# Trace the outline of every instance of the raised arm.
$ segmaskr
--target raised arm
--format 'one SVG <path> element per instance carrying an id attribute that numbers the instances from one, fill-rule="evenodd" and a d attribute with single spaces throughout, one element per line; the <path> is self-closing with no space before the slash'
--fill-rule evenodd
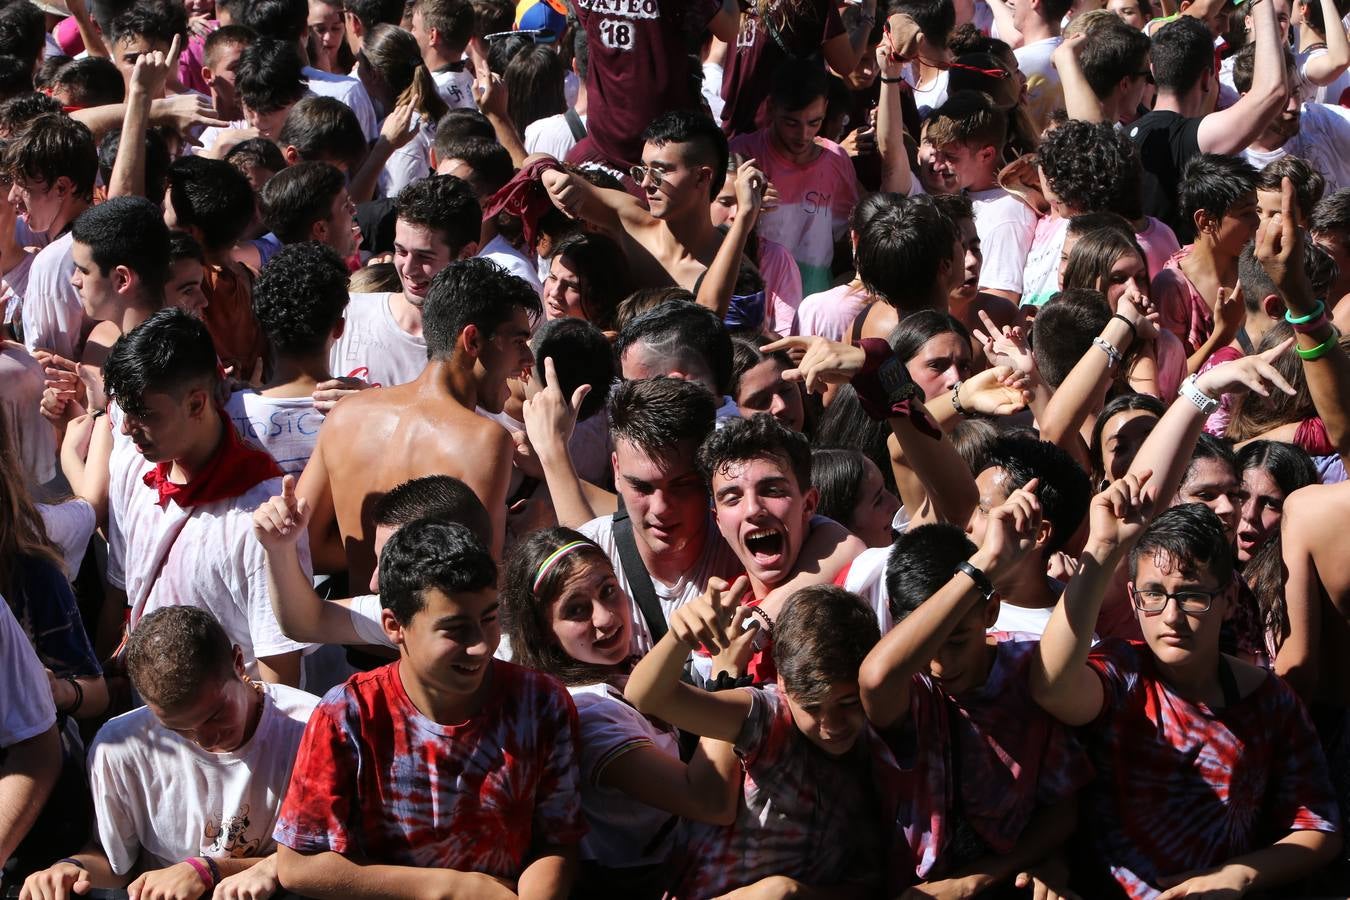
<path id="1" fill-rule="evenodd" d="M 146 175 L 145 137 L 150 115 L 150 106 L 153 98 L 162 91 L 171 69 L 177 69 L 181 38 L 175 35 L 167 54 L 159 51 L 145 53 L 138 57 L 133 69 L 116 157 L 108 187 L 108 196 L 144 196 Z"/>
<path id="2" fill-rule="evenodd" d="M 283 478 L 281 494 L 260 505 L 253 513 L 253 533 L 265 551 L 269 594 L 274 614 L 284 634 L 294 641 L 341 644 L 356 644 L 364 642 L 351 623 L 348 606 L 340 601 L 325 601 L 314 591 L 312 579 L 304 572 L 297 548 L 298 539 L 308 528 L 311 509 L 307 501 L 296 496 L 294 475 L 287 475 Z"/>
<path id="3" fill-rule="evenodd" d="M 893 627 L 867 655 L 859 672 L 860 696 L 869 720 L 878 728 L 888 729 L 908 713 L 910 688 L 913 676 L 925 669 L 960 623 L 982 602 L 988 602 L 972 577 L 959 569 L 946 585 Z M 1007 501 L 991 512 L 983 544 L 967 562 L 992 582 L 1006 575 L 1007 568 L 1032 548 L 1042 515 L 1035 491 L 1039 481 L 1033 478 L 1026 486 L 1013 492 Z"/>
<path id="4" fill-rule="evenodd" d="M 508 112 L 507 90 L 502 78 L 484 67 L 474 85 L 475 98 L 479 109 L 488 119 L 500 144 L 507 149 L 514 167 L 519 168 L 524 165 L 528 155 L 525 149 L 522 138 Z"/>
<path id="5" fill-rule="evenodd" d="M 1258 231 L 1255 248 L 1258 258 L 1274 282 L 1286 304 L 1289 319 L 1303 320 L 1295 325 L 1297 346 L 1312 401 L 1327 430 L 1329 439 L 1343 460 L 1350 464 L 1350 359 L 1339 344 L 1339 332 L 1331 322 L 1326 302 L 1314 299 L 1303 262 L 1305 235 L 1296 225 L 1293 210 L 1296 203 L 1292 181 L 1286 177 L 1282 183 L 1281 214 L 1265 221 Z"/>
<path id="6" fill-rule="evenodd" d="M 1336 0 L 1318 0 L 1322 12 L 1325 31 L 1326 53 L 1310 58 L 1304 63 L 1303 76 L 1314 85 L 1323 86 L 1333 83 L 1350 67 L 1350 44 Z"/>
<path id="7" fill-rule="evenodd" d="M 1090 535 L 1079 561 L 1080 569 L 1069 582 L 1046 627 L 1029 674 L 1032 697 L 1050 714 L 1069 726 L 1085 725 L 1100 715 L 1105 699 L 1103 684 L 1086 663 L 1106 589 L 1117 566 L 1143 532 L 1153 507 L 1144 492 L 1152 473 L 1146 471 L 1139 475 L 1129 473 L 1094 498 L 1089 509 Z"/>
<path id="8" fill-rule="evenodd" d="M 877 0 L 860 0 L 856 10 L 845 17 L 846 26 L 845 33 L 838 35 L 822 44 L 823 55 L 830 68 L 841 76 L 846 76 L 856 68 L 866 50 L 868 37 L 876 20 Z"/>
<path id="9" fill-rule="evenodd" d="M 715 653 L 731 645 L 729 631 L 735 612 L 748 588 L 748 579 L 742 575 L 731 585 L 718 578 L 710 579 L 707 590 L 697 599 L 679 608 L 670 618 L 670 630 L 634 668 L 625 689 L 625 697 L 641 711 L 692 733 L 730 743 L 735 741 L 751 709 L 751 694 L 746 690 L 707 692 L 681 681 L 685 662 L 690 652 L 704 646 Z"/>
<path id="10" fill-rule="evenodd" d="M 1060 78 L 1064 96 L 1065 106 L 1069 119 L 1097 123 L 1107 121 L 1102 102 L 1090 85 L 1082 68 L 1079 53 L 1088 36 L 1087 31 L 1081 31 L 1064 40 L 1053 52 L 1052 60 Z"/>
<path id="11" fill-rule="evenodd" d="M 913 188 L 913 174 L 906 145 L 902 109 L 902 96 L 904 88 L 901 82 L 904 60 L 898 56 L 890 31 L 886 31 L 876 51 L 881 86 L 877 110 L 877 139 L 882 168 L 881 191 L 908 195 Z"/>
<path id="12" fill-rule="evenodd" d="M 542 360 L 546 383 L 541 391 L 524 402 L 523 416 L 528 439 L 542 469 L 558 523 L 565 527 L 576 528 L 596 517 L 598 512 L 593 505 L 571 459 L 569 444 L 580 405 L 591 389 L 591 385 L 579 385 L 569 401 L 561 392 L 552 357 Z"/>
<path id="13" fill-rule="evenodd" d="M 1238 155 L 1261 134 L 1286 103 L 1287 91 L 1285 63 L 1272 2 L 1257 2 L 1251 12 L 1254 22 L 1256 51 L 1251 89 L 1229 108 L 1206 115 L 1200 123 L 1197 139 L 1201 152 Z M 1218 73 L 1211 73 L 1213 79 Z"/>
<path id="14" fill-rule="evenodd" d="M 734 177 L 734 184 L 737 200 L 737 215 L 724 238 L 712 263 L 701 280 L 696 299 L 697 304 L 711 310 L 721 319 L 726 316 L 739 274 L 744 253 L 748 241 L 754 238 L 754 230 L 767 185 L 767 181 L 756 160 L 748 159 L 740 164 Z"/>
<path id="15" fill-rule="evenodd" d="M 1284 600 L 1288 618 L 1288 632 L 1280 646 L 1273 667 L 1307 703 L 1313 700 L 1317 689 L 1320 658 L 1321 617 L 1324 603 L 1322 584 L 1317 571 L 1315 548 L 1325 542 L 1330 529 L 1345 526 L 1344 506 L 1326 502 L 1340 494 L 1340 488 L 1315 485 L 1294 492 L 1286 500 L 1280 524 L 1282 557 L 1287 576 L 1283 586 Z"/>
<path id="16" fill-rule="evenodd" d="M 632 225 L 643 225 L 651 222 L 651 217 L 636 199 L 626 191 L 597 188 L 583 178 L 561 169 L 543 171 L 540 178 L 554 205 L 566 214 L 611 232 L 619 232 Z"/>
<path id="17" fill-rule="evenodd" d="M 1129 472 L 1137 477 L 1146 471 L 1153 474 L 1146 490 L 1163 506 L 1169 505 L 1189 467 L 1194 448 L 1211 408 L 1201 409 L 1199 401 L 1215 409 L 1222 394 L 1237 394 L 1252 390 L 1266 397 L 1272 388 L 1293 395 L 1295 391 L 1273 366 L 1272 362 L 1292 346 L 1292 338 L 1263 353 L 1222 364 L 1187 380 L 1200 395 L 1194 401 L 1183 392 L 1154 427 L 1130 466 Z"/>

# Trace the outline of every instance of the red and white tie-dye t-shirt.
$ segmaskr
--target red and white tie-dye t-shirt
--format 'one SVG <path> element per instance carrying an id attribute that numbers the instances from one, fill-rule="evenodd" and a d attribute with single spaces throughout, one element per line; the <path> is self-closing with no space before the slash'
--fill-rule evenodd
<path id="1" fill-rule="evenodd" d="M 910 712 L 903 724 L 885 734 L 901 768 L 913 774 L 912 790 L 900 815 L 920 879 L 929 880 L 946 876 L 980 856 L 1010 853 L 1035 812 L 1074 794 L 1093 777 L 1086 754 L 1067 728 L 1041 709 L 1030 696 L 1027 669 L 1040 643 L 1036 635 L 998 633 L 989 675 L 982 686 L 952 697 L 924 673 L 914 675 L 911 686 Z"/>
<path id="2" fill-rule="evenodd" d="M 531 848 L 575 846 L 585 832 L 579 788 L 576 708 L 566 690 L 552 678 L 494 659 L 480 712 L 463 723 L 446 727 L 422 715 L 410 701 L 399 677 L 399 662 L 354 676 L 328 693 L 310 718 L 275 832 L 276 841 L 304 854 L 331 851 L 371 863 L 444 868 L 515 880 L 531 860 Z"/>
<path id="3" fill-rule="evenodd" d="M 785 875 L 811 886 L 857 884 L 860 896 L 870 895 L 883 881 L 883 843 L 889 844 L 899 783 L 894 763 L 880 738 L 867 726 L 850 752 L 838 757 L 828 755 L 797 730 L 785 697 L 773 686 L 751 689 L 752 707 L 734 746 L 744 769 L 743 796 L 736 821 L 728 827 L 692 826 L 688 865 L 675 896 L 686 899 L 714 897 L 773 875 Z"/>
<path id="4" fill-rule="evenodd" d="M 1339 815 L 1321 745 L 1301 701 L 1283 680 L 1271 674 L 1251 695 L 1218 712 L 1174 694 L 1159 677 L 1152 654 L 1144 644 L 1113 639 L 1099 644 L 1088 659 L 1106 689 L 1102 715 L 1082 732 L 1099 777 L 1086 792 L 1080 820 L 1091 824 L 1098 858 L 1106 862 L 1120 887 L 1132 898 L 1155 898 L 1162 877 L 1206 869 L 1267 846 L 1294 830 L 1338 831 Z"/>

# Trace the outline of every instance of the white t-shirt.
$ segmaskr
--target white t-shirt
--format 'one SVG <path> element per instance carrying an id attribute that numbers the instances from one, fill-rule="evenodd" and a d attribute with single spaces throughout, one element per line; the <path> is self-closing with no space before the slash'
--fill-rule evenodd
<path id="1" fill-rule="evenodd" d="M 527 125 L 524 137 L 524 145 L 527 153 L 546 153 L 560 160 L 564 159 L 578 141 L 573 132 L 565 114 L 557 114 L 536 120 Z M 580 118 L 583 124 L 587 121 L 585 116 L 581 114 Z"/>
<path id="2" fill-rule="evenodd" d="M 273 828 L 288 786 L 300 741 L 318 697 L 284 685 L 264 684 L 263 711 L 253 736 L 234 752 L 212 753 L 163 726 L 146 706 L 114 718 L 101 728 L 90 750 L 90 776 L 100 842 L 115 873 L 128 874 L 143 855 L 146 869 L 160 869 L 194 856 L 221 858 L 266 856 L 274 851 Z"/>
<path id="3" fill-rule="evenodd" d="M 568 688 L 579 714 L 581 799 L 589 830 L 581 843 L 581 858 L 614 868 L 656 864 L 668 858 L 678 835 L 677 829 L 669 829 L 664 838 L 653 846 L 652 842 L 672 818 L 671 813 L 643 803 L 617 788 L 599 786 L 598 778 L 606 766 L 625 753 L 644 747 L 654 747 L 674 759 L 679 759 L 678 735 L 673 729 L 658 727 L 624 699 L 620 689 L 610 684 L 602 683 Z"/>
<path id="4" fill-rule="evenodd" d="M 434 123 L 420 123 L 412 139 L 406 144 L 394 151 L 386 162 L 378 181 L 379 193 L 385 197 L 396 197 L 401 190 L 409 184 L 426 177 L 430 174 L 429 151 L 434 142 L 435 127 Z"/>
<path id="5" fill-rule="evenodd" d="M 116 433 L 110 463 L 108 582 L 126 592 L 132 630 L 143 615 L 164 606 L 186 605 L 205 609 L 216 617 L 233 643 L 240 645 L 249 675 L 258 678 L 257 658 L 274 656 L 308 648 L 285 637 L 274 615 L 267 581 L 265 554 L 252 532 L 252 510 L 282 490 L 280 477 L 261 482 L 239 496 L 184 509 L 171 499 L 162 509 L 155 489 L 145 484 L 142 477 L 155 467 L 140 454 L 131 440 Z M 308 577 L 311 566 L 307 536 L 302 534 L 297 545 L 303 569 Z"/>
<path id="6" fill-rule="evenodd" d="M 1306 102 L 1324 103 L 1332 105 L 1340 105 L 1344 102 L 1350 103 L 1350 70 L 1344 72 L 1328 85 L 1318 86 L 1309 81 L 1306 76 L 1307 63 L 1312 59 L 1326 54 L 1330 51 L 1325 46 L 1296 55 L 1297 87 L 1300 93 L 1300 99 Z"/>
<path id="7" fill-rule="evenodd" d="M 1052 60 L 1053 53 L 1062 41 L 1062 37 L 1056 36 L 1022 46 L 1013 52 L 1019 69 L 1026 79 L 1026 94 L 1025 107 L 1036 127 L 1042 127 L 1048 122 L 1050 113 L 1056 108 L 1064 105 L 1062 84 Z"/>
<path id="8" fill-rule="evenodd" d="M 353 110 L 368 142 L 373 142 L 378 138 L 380 129 L 371 100 L 364 86 L 359 79 L 339 74 L 326 72 L 306 65 L 302 70 L 302 76 L 307 80 L 309 89 L 313 94 L 335 98 L 347 105 Z"/>
<path id="9" fill-rule="evenodd" d="M 333 375 L 341 377 L 365 368 L 364 380 L 383 386 L 392 386 L 413 381 L 420 375 L 428 362 L 424 337 L 411 335 L 402 329 L 394 318 L 390 305 L 390 293 L 380 293 L 352 293 L 345 311 L 345 325 L 343 333 L 330 350 L 330 369 Z"/>
<path id="10" fill-rule="evenodd" d="M 76 359 L 75 350 L 80 338 L 84 320 L 84 313 L 78 292 L 70 280 L 75 270 L 71 252 L 73 237 L 69 231 L 41 250 L 33 261 L 21 307 L 25 346 L 31 351 L 43 347 L 69 359 Z"/>
<path id="11" fill-rule="evenodd" d="M 652 577 L 653 588 L 667 623 L 674 611 L 699 596 L 710 578 L 717 577 L 730 580 L 743 572 L 744 568 L 721 536 L 710 513 L 706 525 L 707 533 L 701 555 L 685 574 L 673 584 L 666 584 Z M 597 544 L 611 560 L 620 586 L 631 599 L 635 597 L 623 565 L 613 533 L 613 517 L 605 515 L 589 521 L 577 530 Z M 652 647 L 652 638 L 636 599 L 632 599 L 633 631 L 634 652 L 644 654 Z"/>
<path id="12" fill-rule="evenodd" d="M 886 584 L 886 569 L 891 547 L 866 549 L 856 557 L 848 568 L 843 585 L 845 589 L 861 597 L 877 616 L 881 634 L 886 634 L 895 624 L 889 605 L 889 596 Z"/>
<path id="13" fill-rule="evenodd" d="M 268 398 L 253 389 L 233 393 L 226 404 L 225 411 L 239 433 L 267 451 L 285 473 L 299 476 L 313 451 L 324 416 L 316 409 L 312 398 Z"/>
<path id="14" fill-rule="evenodd" d="M 926 119 L 931 111 L 936 109 L 946 102 L 948 95 L 949 70 L 940 70 L 936 78 L 926 87 L 920 87 L 917 83 L 919 76 L 917 64 L 910 64 L 903 69 L 902 74 L 911 87 L 913 96 L 921 119 Z"/>
<path id="15" fill-rule="evenodd" d="M 506 269 L 510 274 L 518 276 L 530 284 L 536 292 L 542 294 L 542 284 L 538 277 L 536 263 L 512 245 L 500 235 L 497 235 L 477 253 L 477 257 L 489 259 Z"/>
<path id="16" fill-rule="evenodd" d="M 1068 218 L 1048 216 L 1038 221 L 1023 271 L 1023 288 L 1020 304 L 1041 306 L 1060 289 L 1059 269 L 1068 226 Z"/>
<path id="17" fill-rule="evenodd" d="M 1050 620 L 1054 608 L 1026 608 L 1003 602 L 1000 606 L 999 614 L 994 625 L 989 631 L 1004 632 L 1012 632 L 1042 635 Z"/>
<path id="18" fill-rule="evenodd" d="M 45 733 L 56 723 L 56 713 L 46 673 L 27 637 L 16 620 L 7 602 L 0 596 L 0 684 L 5 685 L 0 702 L 0 749 L 6 749 Z"/>
<path id="19" fill-rule="evenodd" d="M 472 89 L 474 81 L 472 71 L 440 71 L 432 73 L 432 78 L 436 85 L 438 93 L 450 109 L 460 108 L 477 109 Z"/>
<path id="20" fill-rule="evenodd" d="M 0 408 L 4 411 L 27 485 L 31 489 L 51 481 L 56 477 L 57 448 L 54 432 L 41 413 L 41 402 L 45 386 L 45 377 L 42 366 L 24 347 L 16 343 L 0 340 Z"/>
<path id="21" fill-rule="evenodd" d="M 1249 147 L 1241 153 L 1245 159 L 1259 169 L 1270 163 L 1287 155 L 1294 155 L 1306 160 L 1324 176 L 1327 194 L 1350 186 L 1350 109 L 1336 105 L 1310 102 L 1303 103 L 1298 132 L 1282 146 L 1272 151 L 1261 151 Z"/>
<path id="22" fill-rule="evenodd" d="M 77 575 L 96 526 L 96 516 L 92 505 L 82 499 L 77 498 L 58 504 L 36 504 L 42 518 L 49 537 L 61 550 L 64 572 L 68 580 L 73 580 Z"/>
<path id="23" fill-rule="evenodd" d="M 702 65 L 702 71 L 703 79 L 701 89 L 703 99 L 707 102 L 711 114 L 715 122 L 721 122 L 725 102 L 721 95 L 721 89 L 724 78 L 724 69 L 722 65 L 706 60 Z"/>
<path id="24" fill-rule="evenodd" d="M 1000 186 L 983 191 L 969 192 L 984 258 L 979 281 L 980 288 L 1022 293 L 1024 272 L 1037 221 L 1036 213 Z"/>

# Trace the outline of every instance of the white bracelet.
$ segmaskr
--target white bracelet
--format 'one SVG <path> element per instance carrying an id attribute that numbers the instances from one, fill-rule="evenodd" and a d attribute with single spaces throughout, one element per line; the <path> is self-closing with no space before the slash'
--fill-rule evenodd
<path id="1" fill-rule="evenodd" d="M 1104 351 L 1108 357 L 1109 361 L 1108 365 L 1113 364 L 1119 366 L 1123 360 L 1121 353 L 1108 341 L 1098 336 L 1093 338 L 1093 345 Z"/>

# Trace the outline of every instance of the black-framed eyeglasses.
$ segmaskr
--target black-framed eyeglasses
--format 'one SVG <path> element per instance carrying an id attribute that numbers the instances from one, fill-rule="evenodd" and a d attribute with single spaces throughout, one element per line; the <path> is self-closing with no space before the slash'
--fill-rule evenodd
<path id="1" fill-rule="evenodd" d="M 1144 613 L 1155 614 L 1164 612 L 1169 600 L 1175 600 L 1180 610 L 1185 613 L 1196 614 L 1208 612 L 1212 606 L 1214 598 L 1225 593 L 1227 589 L 1226 585 L 1214 591 L 1188 590 L 1173 592 L 1157 590 L 1138 590 L 1132 581 L 1128 586 L 1128 591 L 1135 608 Z"/>

